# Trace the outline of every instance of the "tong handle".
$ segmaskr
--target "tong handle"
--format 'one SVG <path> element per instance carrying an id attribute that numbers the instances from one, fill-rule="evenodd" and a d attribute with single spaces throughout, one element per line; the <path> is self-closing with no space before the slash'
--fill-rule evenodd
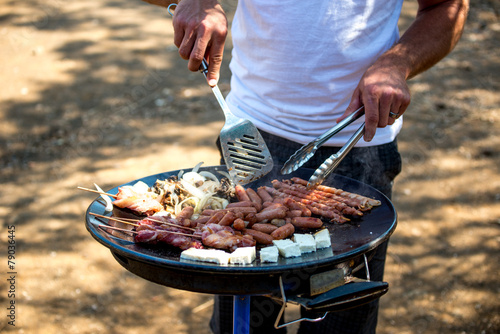
<path id="1" fill-rule="evenodd" d="M 306 188 L 311 188 L 322 183 L 340 163 L 355 145 L 362 137 L 364 133 L 365 127 L 364 121 L 360 127 L 354 134 L 338 152 L 332 155 L 322 163 L 322 164 L 314 173 L 309 180 Z"/>
<path id="2" fill-rule="evenodd" d="M 329 130 L 320 136 L 316 138 L 315 142 L 315 146 L 318 147 L 322 146 L 325 142 L 338 133 L 353 122 L 359 118 L 364 115 L 364 106 L 361 106 L 361 107 L 341 121 Z"/>

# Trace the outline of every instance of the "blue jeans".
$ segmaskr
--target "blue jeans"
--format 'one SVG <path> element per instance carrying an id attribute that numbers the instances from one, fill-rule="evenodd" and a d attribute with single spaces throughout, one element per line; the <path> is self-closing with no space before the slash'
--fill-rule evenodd
<path id="1" fill-rule="evenodd" d="M 401 157 L 398 151 L 396 141 L 391 143 L 369 147 L 353 148 L 340 164 L 334 173 L 352 178 L 372 186 L 391 198 L 393 181 L 401 170 Z M 317 322 L 301 322 L 298 334 L 325 333 L 345 334 L 375 333 L 376 329 L 378 312 L 378 300 L 348 310 L 335 312 L 330 312 L 324 320 Z M 251 298 L 251 315 L 250 333 L 286 333 L 286 327 L 276 331 L 274 324 L 281 306 L 267 297 L 257 296 Z M 217 334 L 223 334 L 232 333 L 233 329 L 233 296 L 215 296 L 214 310 L 210 324 L 212 331 Z M 270 151 L 276 166 L 280 166 L 303 145 L 260 131 Z M 382 282 L 388 241 L 386 241 L 377 248 L 373 257 L 369 262 L 371 280 Z M 338 151 L 339 147 L 329 147 L 323 146 L 316 153 L 303 167 L 315 169 L 329 157 Z M 301 313 L 303 317 L 317 317 L 317 314 L 311 314 L 302 308 Z M 365 270 L 359 270 L 355 276 L 366 279 Z"/>

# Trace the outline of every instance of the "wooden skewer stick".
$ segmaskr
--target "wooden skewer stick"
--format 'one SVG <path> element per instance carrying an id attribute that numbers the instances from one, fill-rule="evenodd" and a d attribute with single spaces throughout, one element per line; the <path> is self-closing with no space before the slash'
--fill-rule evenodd
<path id="1" fill-rule="evenodd" d="M 168 233 L 172 233 L 173 234 L 185 236 L 195 238 L 201 239 L 202 237 L 199 235 L 190 234 L 179 232 L 170 231 L 166 230 L 160 230 L 160 231 Z"/>
<path id="2" fill-rule="evenodd" d="M 187 227 L 171 223 L 160 221 L 162 220 L 158 220 L 151 217 L 150 217 L 145 218 L 145 219 L 162 224 L 164 224 L 179 228 L 185 229 L 193 231 L 197 231 L 196 230 L 195 228 Z"/>
<path id="3" fill-rule="evenodd" d="M 103 218 L 131 225 L 136 227 L 140 225 L 132 222 L 136 221 L 135 222 L 139 221 L 137 219 L 127 218 L 113 218 L 115 217 L 101 215 L 90 212 L 88 213 L 97 217 Z M 171 223 L 167 222 L 164 222 L 160 220 L 153 219 L 150 217 L 149 217 L 143 219 L 146 219 L 162 224 L 178 228 L 190 230 L 194 232 L 196 229 L 194 228 L 186 227 Z"/>
<path id="4" fill-rule="evenodd" d="M 115 227 L 107 225 L 98 225 L 98 227 L 103 227 L 119 231 L 127 233 L 128 232 L 134 234 L 138 234 L 139 232 Z M 200 238 L 201 240 L 201 236 L 183 233 L 179 232 L 164 230 L 159 230 L 162 232 L 168 233 L 185 236 L 195 238 Z"/>
<path id="5" fill-rule="evenodd" d="M 90 214 L 97 217 L 104 218 L 110 220 L 116 221 L 122 223 L 131 225 L 136 227 L 139 226 L 139 225 L 127 220 L 115 218 L 113 217 L 101 215 L 90 212 L 88 213 Z"/>
<path id="6" fill-rule="evenodd" d="M 81 187 L 77 187 L 78 189 L 83 190 L 90 192 L 97 193 L 97 194 L 106 195 L 108 196 L 116 199 L 117 197 L 117 195 L 115 195 L 99 191 L 87 188 Z"/>
<path id="7" fill-rule="evenodd" d="M 125 229 L 114 227 L 115 226 L 104 225 L 98 225 L 99 228 L 103 228 L 103 227 L 127 233 L 137 234 L 140 233 L 132 230 L 130 230 Z"/>

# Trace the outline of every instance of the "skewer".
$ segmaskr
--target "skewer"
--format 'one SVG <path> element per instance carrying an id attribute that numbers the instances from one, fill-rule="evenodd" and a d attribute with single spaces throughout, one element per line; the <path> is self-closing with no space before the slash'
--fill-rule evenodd
<path id="1" fill-rule="evenodd" d="M 138 221 L 137 219 L 127 218 L 113 218 L 115 217 L 101 215 L 90 212 L 88 213 L 97 217 L 103 218 L 131 225 L 136 227 L 140 225 L 138 224 L 133 223 L 134 221 Z M 167 222 L 164 222 L 160 220 L 153 219 L 150 217 L 144 218 L 147 219 L 151 221 L 166 225 L 178 228 L 185 229 L 195 232 L 197 230 L 194 228 L 186 227 L 171 223 Z"/>
<path id="2" fill-rule="evenodd" d="M 138 234 L 140 233 L 136 231 L 119 228 L 107 225 L 98 225 L 98 227 L 104 227 L 119 231 L 127 233 L 125 232 L 128 232 L 134 234 Z M 168 233 L 185 236 L 195 238 L 200 238 L 201 240 L 201 236 L 183 233 L 179 232 L 164 230 L 161 231 L 167 233 Z"/>
<path id="3" fill-rule="evenodd" d="M 194 232 L 196 229 L 194 228 L 186 227 L 171 223 L 165 222 L 149 217 L 145 218 L 145 219 L 162 224 L 164 224 L 179 228 L 190 230 Z"/>
<path id="4" fill-rule="evenodd" d="M 139 225 L 132 222 L 124 219 L 120 219 L 108 216 L 101 215 L 90 212 L 88 213 L 90 214 L 97 217 L 104 218 L 110 220 L 116 221 L 122 223 L 131 225 L 136 227 L 139 226 Z"/>
<path id="5" fill-rule="evenodd" d="M 103 228 L 103 227 L 127 233 L 137 234 L 140 233 L 132 230 L 130 230 L 125 229 L 114 227 L 115 226 L 104 225 L 98 225 L 99 228 Z"/>
<path id="6" fill-rule="evenodd" d="M 99 191 L 87 188 L 81 187 L 77 187 L 78 189 L 83 190 L 90 192 L 97 193 L 97 194 L 106 195 L 108 196 L 116 199 L 117 197 L 117 195 L 115 195 Z"/>

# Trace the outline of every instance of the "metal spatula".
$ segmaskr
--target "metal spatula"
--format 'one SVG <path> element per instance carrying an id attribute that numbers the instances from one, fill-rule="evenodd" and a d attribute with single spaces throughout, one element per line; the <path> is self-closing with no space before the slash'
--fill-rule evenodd
<path id="1" fill-rule="evenodd" d="M 217 85 L 211 88 L 225 116 L 225 123 L 220 133 L 220 142 L 223 155 L 229 174 L 233 183 L 245 184 L 255 180 L 269 173 L 273 168 L 273 161 L 269 150 L 260 133 L 253 123 L 248 120 L 237 117 L 230 110 Z M 204 58 L 200 70 L 207 78 L 208 64 Z M 172 3 L 167 8 L 170 15 L 175 15 L 172 11 L 178 4 Z"/>
<path id="2" fill-rule="evenodd" d="M 223 97 L 219 87 L 216 85 L 211 89 L 224 113 L 226 121 L 220 133 L 220 142 L 224 159 L 232 181 L 235 183 L 245 184 L 255 180 L 269 173 L 273 168 L 273 160 L 265 142 L 262 136 L 253 123 L 246 119 L 237 117 L 232 113 Z M 199 71 L 207 77 L 208 65 L 204 58 Z M 178 4 L 173 3 L 168 6 L 168 12 L 171 16 L 175 16 L 172 11 Z"/>
<path id="3" fill-rule="evenodd" d="M 234 183 L 246 184 L 259 178 L 270 172 L 273 168 L 273 161 L 269 150 L 264 140 L 255 125 L 248 120 L 235 116 L 230 110 L 224 98 L 217 85 L 211 88 L 225 116 L 225 123 L 220 133 L 220 142 L 224 159 L 230 175 Z M 206 77 L 208 69 L 208 65 L 204 59 L 200 70 Z"/>

